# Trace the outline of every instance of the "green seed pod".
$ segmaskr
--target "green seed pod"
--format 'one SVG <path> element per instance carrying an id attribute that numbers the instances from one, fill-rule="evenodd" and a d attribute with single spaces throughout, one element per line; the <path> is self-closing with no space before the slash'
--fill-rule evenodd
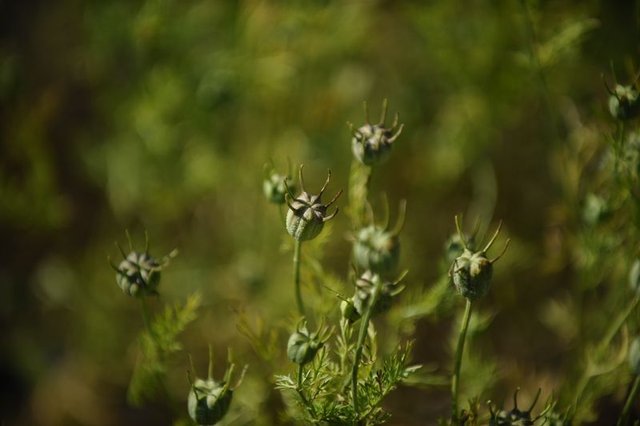
<path id="1" fill-rule="evenodd" d="M 287 354 L 289 359 L 293 362 L 300 365 L 304 365 L 312 361 L 316 354 L 324 345 L 328 336 L 328 331 L 321 325 L 318 331 L 312 333 L 308 331 L 306 324 L 303 320 L 297 327 L 295 332 L 289 338 L 287 346 Z"/>
<path id="2" fill-rule="evenodd" d="M 196 378 L 194 381 L 189 370 L 188 377 L 191 387 L 188 397 L 188 412 L 190 416 L 197 425 L 214 425 L 224 418 L 229 409 L 232 399 L 234 390 L 239 386 L 246 371 L 246 366 L 233 390 L 230 386 L 230 382 L 235 366 L 231 361 L 231 355 L 229 352 L 229 359 L 230 365 L 225 374 L 223 381 L 219 382 L 212 379 L 212 356 L 210 347 L 209 364 L 209 374 L 207 379 Z M 194 370 L 192 361 L 190 370 Z"/>
<path id="3" fill-rule="evenodd" d="M 452 278 L 456 290 L 464 297 L 472 301 L 476 300 L 486 294 L 489 288 L 492 276 L 493 268 L 493 263 L 499 259 L 507 249 L 510 240 L 508 240 L 502 253 L 494 259 L 490 260 L 486 257 L 486 253 L 495 241 L 500 231 L 502 225 L 501 221 L 493 236 L 485 248 L 479 251 L 471 251 L 468 244 L 464 239 L 457 216 L 455 217 L 456 226 L 464 247 L 463 253 L 454 260 L 450 269 L 449 274 Z"/>
<path id="4" fill-rule="evenodd" d="M 233 391 L 227 387 L 223 382 L 219 383 L 213 380 L 195 379 L 188 397 L 188 411 L 191 418 L 199 425 L 214 425 L 222 419 L 226 414 L 230 406 L 232 399 Z"/>
<path id="5" fill-rule="evenodd" d="M 343 300 L 340 305 L 341 314 L 343 318 L 348 319 L 349 323 L 353 323 L 359 320 L 361 316 L 358 311 L 355 307 L 353 297 L 348 300 Z"/>
<path id="6" fill-rule="evenodd" d="M 265 176 L 263 182 L 263 189 L 266 199 L 270 202 L 276 204 L 284 204 L 286 200 L 287 186 L 293 191 L 295 191 L 295 187 L 289 175 L 285 176 L 277 173 L 268 163 L 265 167 Z"/>
<path id="7" fill-rule="evenodd" d="M 329 171 L 326 181 L 318 195 L 311 195 L 305 191 L 302 171 L 303 167 L 301 164 L 299 171 L 299 179 L 302 192 L 295 198 L 285 179 L 285 186 L 287 189 L 286 201 L 289 207 L 286 218 L 286 228 L 289 234 L 298 241 L 304 241 L 313 239 L 320 233 L 323 228 L 325 222 L 332 219 L 338 212 L 337 208 L 332 214 L 328 215 L 327 210 L 337 199 L 343 191 L 339 191 L 328 204 L 324 205 L 321 201 L 321 197 L 330 180 L 331 172 Z"/>
<path id="8" fill-rule="evenodd" d="M 393 124 L 391 128 L 386 128 L 385 124 L 387 109 L 387 100 L 383 100 L 383 107 L 380 122 L 376 124 L 370 124 L 367 105 L 365 101 L 364 105 L 366 120 L 366 124 L 356 129 L 349 123 L 353 137 L 352 138 L 352 150 L 355 158 L 363 164 L 369 166 L 383 163 L 388 157 L 393 143 L 401 133 L 404 125 L 398 123 L 398 115 L 395 116 Z"/>
<path id="9" fill-rule="evenodd" d="M 528 410 L 521 410 L 518 408 L 517 397 L 519 391 L 519 387 L 515 392 L 513 397 L 514 403 L 514 407 L 511 411 L 502 410 L 494 411 L 494 408 L 491 403 L 489 404 L 490 414 L 489 426 L 532 426 L 543 416 L 532 417 L 531 412 L 535 406 L 539 398 L 542 389 L 539 389 L 532 404 Z"/>
<path id="10" fill-rule="evenodd" d="M 629 349 L 629 365 L 633 373 L 640 376 L 640 336 L 637 336 L 632 342 Z"/>
<path id="11" fill-rule="evenodd" d="M 584 222 L 589 225 L 594 226 L 599 224 L 606 220 L 610 214 L 609 208 L 605 199 L 593 193 L 590 193 L 586 196 L 582 213 Z"/>
<path id="12" fill-rule="evenodd" d="M 148 237 L 146 240 L 145 251 L 141 253 L 133 250 L 128 232 L 127 237 L 129 241 L 130 254 L 126 255 L 123 249 L 116 243 L 124 259 L 116 266 L 111 262 L 112 267 L 116 272 L 116 281 L 118 285 L 125 294 L 136 297 L 141 297 L 153 295 L 158 295 L 157 290 L 160 280 L 161 274 L 161 270 L 167 265 L 170 258 L 175 256 L 177 251 L 173 251 L 168 255 L 159 260 L 151 256 L 148 252 Z"/>
<path id="13" fill-rule="evenodd" d="M 372 307 L 372 317 L 385 312 L 392 306 L 393 298 L 399 294 L 404 290 L 405 286 L 399 284 L 406 274 L 406 272 L 393 282 L 383 280 L 380 275 L 366 270 L 356 281 L 356 291 L 353 300 L 353 305 L 360 317 L 364 315 L 372 300 L 376 301 Z M 374 292 L 379 292 L 374 299 Z"/>
<path id="14" fill-rule="evenodd" d="M 632 86 L 624 86 L 617 83 L 613 91 L 607 87 L 610 94 L 609 103 L 609 110 L 611 114 L 615 119 L 624 121 L 636 117 L 640 109 L 640 98 L 638 90 Z"/>
<path id="15" fill-rule="evenodd" d="M 629 284 L 632 290 L 636 294 L 640 294 L 640 259 L 635 259 L 630 269 L 629 274 Z"/>
<path id="16" fill-rule="evenodd" d="M 398 236 L 404 224 L 404 219 L 406 208 L 406 201 L 401 203 L 399 218 L 393 230 L 389 230 L 388 219 L 384 226 L 370 225 L 361 229 L 356 233 L 353 248 L 353 258 L 357 267 L 363 270 L 368 270 L 378 274 L 385 275 L 391 273 L 395 270 L 398 263 L 400 251 L 400 244 Z"/>

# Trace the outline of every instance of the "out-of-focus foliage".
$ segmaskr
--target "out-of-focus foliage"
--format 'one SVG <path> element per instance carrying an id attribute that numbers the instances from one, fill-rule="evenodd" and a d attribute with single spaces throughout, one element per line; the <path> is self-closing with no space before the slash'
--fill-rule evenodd
<path id="1" fill-rule="evenodd" d="M 238 362 L 252 365 L 223 424 L 286 424 L 286 396 L 274 389 L 275 373 L 292 369 L 285 356 L 286 332 L 295 315 L 291 284 L 291 244 L 278 211 L 262 195 L 263 165 L 270 161 L 283 174 L 288 161 L 305 164 L 308 186 L 319 189 L 327 168 L 332 168 L 332 187 L 347 189 L 352 139 L 345 121 L 360 123 L 363 99 L 377 106 L 385 96 L 406 125 L 387 163 L 373 174 L 372 193 L 388 189 L 390 205 L 409 200 L 400 262 L 410 270 L 407 288 L 377 331 L 382 354 L 410 336 L 415 342 L 411 361 L 425 365 L 418 378 L 423 388 L 402 386 L 383 402 L 392 424 L 417 425 L 449 414 L 447 382 L 460 302 L 448 281 L 444 245 L 453 232 L 452 215 L 463 211 L 471 224 L 503 219 L 512 246 L 495 271 L 489 295 L 474 309 L 463 363 L 461 400 L 494 401 L 501 407 L 519 385 L 523 401 L 530 401 L 541 386 L 543 400 L 553 393 L 559 412 L 575 403 L 577 388 L 587 380 L 575 419 L 611 425 L 622 407 L 630 379 L 626 361 L 626 336 L 640 333 L 639 310 L 631 312 L 626 326 L 606 341 L 610 326 L 632 299 L 626 277 L 638 253 L 639 202 L 627 189 L 637 183 L 637 125 L 631 120 L 623 132 L 609 115 L 602 73 L 612 82 L 611 61 L 620 83 L 631 83 L 638 68 L 638 6 L 632 2 L 553 2 L 518 0 L 495 2 L 332 1 L 70 0 L 59 2 L 0 2 L 0 230 L 4 248 L 0 265 L 0 423 L 48 425 L 166 424 L 186 418 L 187 352 L 199 355 L 210 341 L 218 354 L 233 346 Z M 106 260 L 125 227 L 136 237 L 148 230 L 160 253 L 177 246 L 181 254 L 163 274 L 159 297 L 149 308 L 162 321 L 163 306 L 189 306 L 193 292 L 201 293 L 201 306 L 187 311 L 172 334 L 181 334 L 163 381 L 166 392 L 139 408 L 128 405 L 127 390 L 141 352 L 138 337 L 145 327 L 137 303 L 120 292 Z M 304 291 L 313 295 L 309 309 L 335 316 L 340 300 L 333 291 L 348 294 L 349 226 L 342 213 L 306 248 L 302 259 Z M 619 134 L 626 135 L 623 145 L 614 143 Z"/>

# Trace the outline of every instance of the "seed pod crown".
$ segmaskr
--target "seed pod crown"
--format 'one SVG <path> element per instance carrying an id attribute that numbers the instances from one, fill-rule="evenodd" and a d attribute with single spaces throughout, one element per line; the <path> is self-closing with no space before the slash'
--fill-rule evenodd
<path id="1" fill-rule="evenodd" d="M 387 100 L 384 98 L 380 120 L 377 124 L 372 124 L 369 119 L 367 103 L 364 101 L 364 106 L 366 123 L 357 129 L 350 123 L 348 123 L 352 133 L 352 150 L 355 158 L 363 164 L 369 166 L 382 163 L 388 158 L 392 145 L 401 133 L 404 125 L 398 124 L 399 118 L 398 114 L 395 115 L 394 122 L 390 128 L 386 128 L 385 125 L 387 110 Z"/>
<path id="2" fill-rule="evenodd" d="M 214 425 L 222 419 L 228 411 L 231 403 L 234 391 L 241 383 L 247 368 L 245 365 L 240 378 L 232 389 L 230 383 L 236 365 L 231 360 L 231 354 L 229 351 L 229 366 L 225 373 L 223 380 L 219 383 L 212 378 L 212 353 L 210 347 L 209 356 L 209 362 L 208 375 L 207 379 L 196 378 L 194 381 L 191 372 L 195 370 L 191 361 L 191 370 L 188 371 L 187 375 L 191 388 L 188 397 L 188 412 L 190 416 L 197 425 Z"/>
<path id="3" fill-rule="evenodd" d="M 331 332 L 321 324 L 317 331 L 311 333 L 307 328 L 306 322 L 302 321 L 296 328 L 295 332 L 290 335 L 287 346 L 287 354 L 289 359 L 293 362 L 300 365 L 304 365 L 312 361 L 316 354 L 325 344 Z"/>
<path id="4" fill-rule="evenodd" d="M 115 243 L 124 259 L 116 266 L 109 260 L 112 267 L 116 272 L 116 281 L 118 285 L 125 294 L 136 297 L 141 297 L 153 295 L 157 295 L 157 289 L 160 281 L 161 271 L 168 263 L 170 259 L 177 254 L 176 250 L 160 259 L 156 259 L 149 254 L 149 244 L 147 235 L 145 232 L 145 248 L 143 252 L 134 251 L 128 231 L 126 234 L 129 244 L 130 253 L 126 254 L 120 245 Z"/>
<path id="5" fill-rule="evenodd" d="M 450 269 L 449 274 L 452 278 L 456 290 L 464 297 L 473 301 L 485 295 L 488 290 L 492 276 L 492 265 L 506 252 L 510 240 L 507 241 L 503 250 L 497 257 L 491 260 L 487 258 L 486 253 L 493 244 L 498 236 L 503 222 L 500 222 L 494 234 L 486 246 L 481 251 L 472 251 L 469 245 L 465 240 L 461 228 L 458 216 L 455 217 L 456 228 L 464 247 L 463 253 L 454 260 Z"/>
<path id="6" fill-rule="evenodd" d="M 322 203 L 321 198 L 330 180 L 331 174 L 329 170 L 325 183 L 317 195 L 309 194 L 305 189 L 303 177 L 303 164 L 299 169 L 299 181 L 301 189 L 301 193 L 295 198 L 286 181 L 284 181 L 287 189 L 286 201 L 289 208 L 286 218 L 286 228 L 288 233 L 294 238 L 299 241 L 304 241 L 313 239 L 320 233 L 325 223 L 335 217 L 339 210 L 338 208 L 331 214 L 327 214 L 328 209 L 337 199 L 342 193 L 341 189 L 326 205 Z"/>

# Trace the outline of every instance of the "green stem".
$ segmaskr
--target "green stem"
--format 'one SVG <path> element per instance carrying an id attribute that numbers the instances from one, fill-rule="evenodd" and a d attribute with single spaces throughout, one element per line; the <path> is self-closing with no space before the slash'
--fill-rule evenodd
<path id="1" fill-rule="evenodd" d="M 452 424 L 458 424 L 458 403 L 459 383 L 459 379 L 464 348 L 466 336 L 471 315 L 472 303 L 469 299 L 466 299 L 465 309 L 456 349 L 455 357 L 455 361 L 451 387 L 452 397 Z"/>
<path id="2" fill-rule="evenodd" d="M 140 298 L 141 305 L 144 324 L 147 331 L 152 338 L 154 337 L 151 327 L 150 315 L 146 301 L 146 296 L 145 298 L 144 296 Z"/>
<path id="3" fill-rule="evenodd" d="M 297 387 L 296 391 L 300 397 L 303 403 L 307 408 L 307 409 L 312 416 L 315 417 L 315 410 L 313 406 L 303 393 L 302 381 L 304 369 L 303 365 L 299 364 L 298 368 Z"/>
<path id="4" fill-rule="evenodd" d="M 369 303 L 368 304 L 360 326 L 352 371 L 352 399 L 354 410 L 357 416 L 359 412 L 357 389 L 358 381 L 358 372 L 363 350 L 364 344 L 367 334 L 368 326 L 371 319 L 373 308 L 377 302 L 379 291 L 379 284 L 376 284 L 371 294 Z"/>
<path id="5" fill-rule="evenodd" d="M 631 391 L 626 400 L 624 407 L 617 424 L 619 426 L 623 425 L 628 424 L 627 420 L 633 404 L 637 402 L 638 395 L 640 392 L 640 375 L 636 375 Z"/>
<path id="6" fill-rule="evenodd" d="M 300 285 L 300 257 L 302 241 L 295 240 L 294 247 L 293 263 L 294 271 L 294 280 L 295 294 L 298 310 L 301 316 L 305 317 L 305 310 L 302 297 Z"/>

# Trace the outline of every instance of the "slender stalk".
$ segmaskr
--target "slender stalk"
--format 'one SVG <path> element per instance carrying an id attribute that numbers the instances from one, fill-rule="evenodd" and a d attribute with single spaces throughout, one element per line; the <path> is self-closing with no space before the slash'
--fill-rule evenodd
<path id="1" fill-rule="evenodd" d="M 460 331 L 456 348 L 455 361 L 451 387 L 452 397 L 452 424 L 458 424 L 458 401 L 459 379 L 464 348 L 468 326 L 470 321 L 472 306 L 472 302 L 468 299 L 466 299 L 466 303 Z"/>
<path id="2" fill-rule="evenodd" d="M 315 410 L 313 406 L 304 394 L 302 384 L 303 375 L 304 371 L 304 365 L 298 365 L 297 389 L 296 390 L 301 399 L 303 403 L 307 408 L 311 414 L 311 415 L 315 417 Z"/>
<path id="3" fill-rule="evenodd" d="M 300 257 L 302 241 L 295 240 L 294 247 L 293 263 L 294 273 L 294 281 L 295 293 L 298 310 L 301 316 L 305 317 L 305 310 L 301 293 L 300 282 Z"/>
<path id="4" fill-rule="evenodd" d="M 636 375 L 631 391 L 628 396 L 624 406 L 623 410 L 617 423 L 617 426 L 622 426 L 628 423 L 628 416 L 633 404 L 637 402 L 640 391 L 640 375 Z"/>
<path id="5" fill-rule="evenodd" d="M 361 322 L 358 337 L 352 372 L 352 398 L 353 406 L 356 416 L 359 412 L 358 400 L 357 393 L 358 377 L 359 365 L 361 360 L 364 344 L 367 334 L 368 326 L 372 315 L 373 307 L 377 301 L 379 292 L 379 284 L 376 284 L 370 296 L 370 303 L 367 304 L 367 308 Z"/>
<path id="6" fill-rule="evenodd" d="M 154 335 L 152 331 L 151 326 L 150 316 L 147 303 L 146 302 L 146 297 L 142 296 L 140 299 L 141 306 L 143 319 L 145 327 L 147 331 L 151 336 L 154 339 Z"/>

